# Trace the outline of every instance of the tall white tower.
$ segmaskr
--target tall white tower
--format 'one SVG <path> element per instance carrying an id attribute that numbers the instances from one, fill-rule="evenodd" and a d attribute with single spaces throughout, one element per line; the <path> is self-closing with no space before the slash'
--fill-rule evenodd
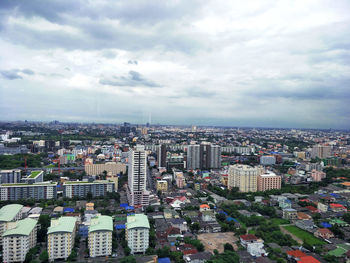
<path id="1" fill-rule="evenodd" d="M 129 205 L 134 206 L 145 206 L 149 205 L 149 191 L 146 190 L 147 176 L 147 155 L 143 145 L 137 145 L 134 149 L 129 150 L 128 179 L 128 192 L 127 190 Z"/>

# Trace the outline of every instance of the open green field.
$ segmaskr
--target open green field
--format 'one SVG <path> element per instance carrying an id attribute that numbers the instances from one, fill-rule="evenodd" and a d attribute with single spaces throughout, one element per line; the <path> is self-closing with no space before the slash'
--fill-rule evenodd
<path id="1" fill-rule="evenodd" d="M 271 224 L 276 225 L 282 225 L 291 223 L 288 221 L 290 220 L 280 218 L 273 218 L 270 220 Z"/>
<path id="2" fill-rule="evenodd" d="M 314 245 L 319 245 L 326 244 L 326 242 L 315 237 L 312 234 L 305 231 L 295 226 L 290 226 L 292 225 L 282 227 L 292 234 L 302 240 L 313 246 Z"/>

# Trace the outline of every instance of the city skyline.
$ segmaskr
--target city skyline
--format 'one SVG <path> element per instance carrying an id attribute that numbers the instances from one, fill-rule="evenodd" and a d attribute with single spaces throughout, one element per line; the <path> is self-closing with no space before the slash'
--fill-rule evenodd
<path id="1" fill-rule="evenodd" d="M 120 123 L 127 121 L 134 123 L 146 123 L 152 115 L 152 123 L 186 125 L 249 127 L 350 129 L 350 93 L 349 41 L 350 3 L 346 1 L 260 1 L 200 2 L 196 1 L 156 2 L 130 1 L 126 2 L 102 1 L 97 3 L 81 1 L 56 1 L 44 2 L 39 1 L 0 1 L 0 109 L 1 119 L 8 121 L 22 120 L 39 121 L 56 120 L 74 122 Z"/>

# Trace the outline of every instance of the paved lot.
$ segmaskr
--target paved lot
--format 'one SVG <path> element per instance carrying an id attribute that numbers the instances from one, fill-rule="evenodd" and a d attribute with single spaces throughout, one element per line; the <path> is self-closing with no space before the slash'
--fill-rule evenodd
<path id="1" fill-rule="evenodd" d="M 238 240 L 237 236 L 236 238 L 233 232 L 224 232 L 222 233 L 208 233 L 200 234 L 198 235 L 198 239 L 202 242 L 205 247 L 205 250 L 213 253 L 214 249 L 217 249 L 221 254 L 224 250 L 224 244 L 226 243 L 230 243 L 234 248 L 236 250 L 238 249 L 236 244 L 235 244 Z"/>

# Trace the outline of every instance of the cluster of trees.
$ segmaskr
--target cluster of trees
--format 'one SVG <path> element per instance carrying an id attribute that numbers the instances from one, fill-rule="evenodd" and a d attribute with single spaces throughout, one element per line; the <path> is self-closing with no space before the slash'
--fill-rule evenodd
<path id="1" fill-rule="evenodd" d="M 239 257 L 237 253 L 229 249 L 228 251 L 226 247 L 226 250 L 222 253 L 220 254 L 216 251 L 214 251 L 215 255 L 211 257 L 211 259 L 206 262 L 209 263 L 238 263 L 240 262 Z"/>
<path id="2" fill-rule="evenodd" d="M 0 168 L 3 169 L 12 169 L 25 166 L 25 159 L 26 157 L 26 162 L 28 167 L 42 167 L 44 160 L 47 156 L 46 152 L 34 155 L 35 154 L 25 154 L 5 155 L 0 155 Z"/>
<path id="3" fill-rule="evenodd" d="M 290 235 L 286 235 L 281 232 L 279 226 L 275 224 L 273 224 L 269 221 L 266 221 L 259 225 L 259 226 L 256 230 L 255 235 L 263 239 L 266 243 L 276 243 L 280 245 L 281 246 L 290 246 L 297 245 L 296 241 L 292 239 Z"/>

